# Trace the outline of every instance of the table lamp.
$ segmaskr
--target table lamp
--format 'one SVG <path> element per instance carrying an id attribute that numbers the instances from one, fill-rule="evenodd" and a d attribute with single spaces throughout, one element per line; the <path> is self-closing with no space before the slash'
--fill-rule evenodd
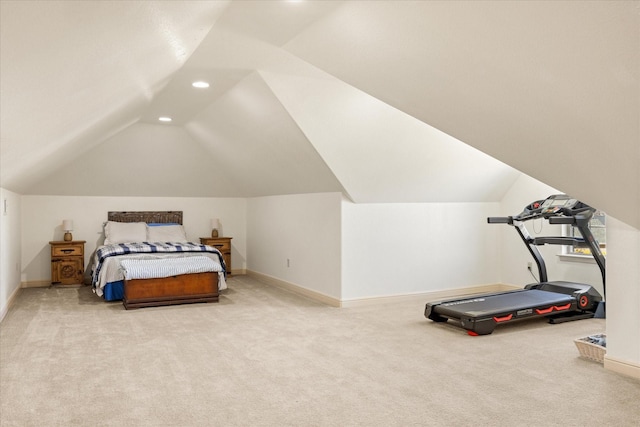
<path id="1" fill-rule="evenodd" d="M 71 220 L 63 220 L 63 225 L 62 227 L 65 231 L 64 237 L 64 241 L 72 241 L 73 237 L 71 232 L 73 229 L 73 221 Z"/>

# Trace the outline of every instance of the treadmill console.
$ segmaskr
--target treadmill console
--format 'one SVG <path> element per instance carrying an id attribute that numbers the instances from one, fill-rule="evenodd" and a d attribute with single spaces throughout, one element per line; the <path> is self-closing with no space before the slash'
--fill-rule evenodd
<path id="1" fill-rule="evenodd" d="M 577 206 L 579 202 L 577 199 L 572 199 L 565 195 L 552 195 L 543 202 L 541 206 L 541 214 L 544 216 L 556 214 L 560 212 L 570 214 Z"/>
<path id="2" fill-rule="evenodd" d="M 550 196 L 546 199 L 533 202 L 525 207 L 521 213 L 511 218 L 513 220 L 524 221 L 534 219 L 541 217 L 548 218 L 554 216 L 573 216 L 584 211 L 589 210 L 595 211 L 591 207 L 575 199 L 563 194 Z M 498 221 L 489 221 L 493 223 Z"/>

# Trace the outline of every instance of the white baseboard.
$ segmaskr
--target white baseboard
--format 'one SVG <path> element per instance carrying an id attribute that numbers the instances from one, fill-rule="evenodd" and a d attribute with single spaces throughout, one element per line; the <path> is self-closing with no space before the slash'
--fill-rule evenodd
<path id="1" fill-rule="evenodd" d="M 7 302 L 5 306 L 0 311 L 0 323 L 4 319 L 9 310 L 15 301 L 16 298 L 21 288 L 17 287 L 12 293 L 7 300 Z"/>
<path id="2" fill-rule="evenodd" d="M 344 308 L 360 306 L 374 305 L 419 299 L 425 302 L 448 298 L 481 293 L 498 292 L 512 290 L 522 288 L 517 286 L 504 284 L 489 284 L 462 288 L 406 294 L 369 297 L 342 300 L 308 289 L 296 284 L 289 282 L 267 275 L 246 269 L 246 274 L 264 283 L 284 289 L 307 297 L 331 306 Z"/>
<path id="3" fill-rule="evenodd" d="M 605 354 L 604 361 L 604 368 L 633 378 L 640 379 L 640 364 L 616 358 Z"/>
<path id="4" fill-rule="evenodd" d="M 41 281 L 35 281 L 21 282 L 20 288 L 33 288 L 48 287 L 52 286 L 51 281 L 45 281 L 39 280 Z"/>
<path id="5" fill-rule="evenodd" d="M 407 294 L 370 297 L 342 300 L 341 307 L 351 307 L 382 304 L 393 302 L 407 301 L 419 299 L 425 302 L 434 301 L 438 300 L 482 293 L 486 293 L 507 291 L 522 288 L 517 286 L 502 284 L 487 284 L 462 288 L 422 292 Z"/>
<path id="6" fill-rule="evenodd" d="M 247 275 L 269 285 L 275 286 L 298 294 L 334 307 L 340 307 L 340 300 L 335 298 L 303 287 L 280 279 L 250 270 L 246 270 Z"/>

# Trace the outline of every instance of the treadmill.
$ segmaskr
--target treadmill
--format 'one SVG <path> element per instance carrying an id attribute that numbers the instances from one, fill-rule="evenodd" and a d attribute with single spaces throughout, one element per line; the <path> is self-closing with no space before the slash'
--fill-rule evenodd
<path id="1" fill-rule="evenodd" d="M 561 194 L 531 203 L 519 215 L 504 217 L 488 217 L 488 224 L 507 224 L 514 227 L 535 261 L 539 272 L 539 283 L 528 284 L 523 289 L 477 295 L 426 303 L 424 316 L 436 322 L 455 321 L 471 335 L 490 335 L 498 324 L 541 317 L 548 317 L 550 324 L 593 317 L 604 317 L 604 298 L 591 285 L 564 281 L 548 281 L 545 262 L 537 247 L 545 244 L 560 245 L 570 245 L 589 248 L 601 272 L 605 294 L 605 259 L 596 240 L 589 229 L 589 222 L 596 209 L 566 195 Z M 525 226 L 525 221 L 542 218 L 552 224 L 568 224 L 577 228 L 582 237 L 531 237 Z"/>

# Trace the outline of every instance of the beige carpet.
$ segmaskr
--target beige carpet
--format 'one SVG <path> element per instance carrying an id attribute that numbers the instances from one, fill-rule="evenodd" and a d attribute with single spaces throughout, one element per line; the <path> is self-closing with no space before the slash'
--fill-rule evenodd
<path id="1" fill-rule="evenodd" d="M 501 326 L 491 336 L 471 337 L 455 326 L 433 323 L 423 317 L 424 302 L 420 299 L 379 306 L 343 309 L 331 308 L 243 276 L 235 276 L 218 304 L 200 304 L 124 311 L 121 303 L 104 303 L 87 288 L 24 289 L 0 326 L 0 426 L 459 426 L 638 426 L 640 421 L 640 382 L 602 369 L 602 365 L 580 358 L 572 339 L 604 331 L 605 321 L 597 318 L 553 326 L 541 321 Z"/>

